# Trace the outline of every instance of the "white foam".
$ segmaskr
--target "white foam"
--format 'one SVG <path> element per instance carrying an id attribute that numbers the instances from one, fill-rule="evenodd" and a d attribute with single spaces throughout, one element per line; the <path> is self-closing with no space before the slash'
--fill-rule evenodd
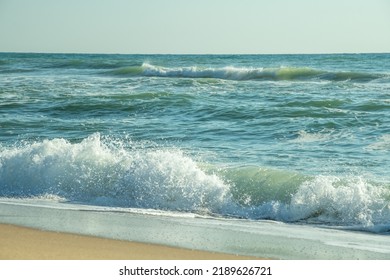
<path id="1" fill-rule="evenodd" d="M 385 134 L 387 135 L 381 135 L 383 136 L 379 137 L 377 141 L 371 144 L 367 147 L 367 150 L 379 150 L 390 151 L 390 134 Z"/>
<path id="2" fill-rule="evenodd" d="M 306 219 L 312 217 L 319 221 L 334 224 L 351 225 L 358 224 L 366 228 L 370 228 L 377 224 L 381 224 L 388 223 L 390 216 L 390 206 L 389 201 L 385 199 L 390 193 L 385 187 L 374 185 L 361 177 L 350 177 L 342 178 L 334 176 L 316 176 L 313 180 L 303 183 L 296 194 L 293 195 L 288 213 L 291 219 L 295 220 Z"/>
<path id="3" fill-rule="evenodd" d="M 293 139 L 291 142 L 301 143 L 320 142 L 328 140 L 331 138 L 330 131 L 329 133 L 325 133 L 317 132 L 318 133 L 312 132 L 314 133 L 307 132 L 303 130 L 300 130 L 298 133 L 297 138 Z"/>
<path id="4" fill-rule="evenodd" d="M 51 195 L 55 195 L 66 199 L 102 205 L 134 207 L 190 211 L 205 209 L 217 212 L 229 187 L 215 175 L 207 174 L 200 169 L 195 162 L 180 151 L 159 149 L 151 150 L 143 149 L 127 150 L 111 141 L 109 146 L 103 142 L 99 134 L 94 134 L 81 142 L 73 144 L 63 139 L 44 140 L 44 141 L 10 149 L 6 149 L 1 152 L 0 170 L 1 196 L 17 196 L 24 197 Z"/>
<path id="5" fill-rule="evenodd" d="M 270 80 L 289 80 L 314 78 L 322 72 L 313 69 L 305 68 L 300 68 L 280 67 L 276 68 L 250 67 L 241 67 L 227 66 L 218 68 L 190 66 L 191 67 L 175 67 L 171 68 L 152 65 L 144 62 L 141 67 L 144 75 L 148 76 L 165 77 L 175 77 L 198 78 L 212 78 L 232 80 L 263 80 L 261 79 Z"/>
<path id="6" fill-rule="evenodd" d="M 264 75 L 263 68 L 239 68 L 230 66 L 219 68 L 203 68 L 194 66 L 190 67 L 181 67 L 171 68 L 155 66 L 147 63 L 143 63 L 142 67 L 144 75 L 150 76 L 169 77 L 177 77 L 200 78 L 215 78 L 224 79 L 241 80 L 245 80 L 253 78 L 260 77 Z"/>

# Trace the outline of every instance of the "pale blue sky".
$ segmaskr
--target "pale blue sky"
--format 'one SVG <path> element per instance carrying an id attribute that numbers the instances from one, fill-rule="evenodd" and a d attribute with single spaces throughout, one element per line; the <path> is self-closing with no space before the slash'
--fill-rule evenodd
<path id="1" fill-rule="evenodd" d="M 31 52 L 123 53 L 303 53 L 376 52 L 390 52 L 390 0 L 197 0 L 0 0 L 0 51 Z"/>

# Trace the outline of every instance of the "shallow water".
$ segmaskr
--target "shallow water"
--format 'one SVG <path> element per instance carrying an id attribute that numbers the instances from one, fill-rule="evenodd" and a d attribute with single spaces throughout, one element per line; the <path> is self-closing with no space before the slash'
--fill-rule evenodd
<path id="1" fill-rule="evenodd" d="M 387 235 L 373 234 L 320 227 L 311 225 L 289 224 L 271 221 L 254 221 L 243 219 L 238 219 L 215 218 L 191 214 L 141 209 L 127 209 L 74 205 L 66 203 L 62 204 L 34 199 L 27 200 L 9 199 L 0 199 L 0 223 L 9 223 L 52 231 L 75 233 L 124 240 L 166 245 L 176 247 L 202 250 L 277 259 L 306 259 L 345 260 L 370 259 L 377 260 L 390 258 L 390 240 Z"/>

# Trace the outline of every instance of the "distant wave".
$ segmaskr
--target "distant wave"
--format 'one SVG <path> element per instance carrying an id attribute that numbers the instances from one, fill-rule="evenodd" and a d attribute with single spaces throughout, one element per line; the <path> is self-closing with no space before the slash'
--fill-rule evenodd
<path id="1" fill-rule="evenodd" d="M 0 147 L 0 197 L 21 198 L 46 197 L 87 204 L 115 207 L 123 207 L 177 211 L 254 219 L 269 219 L 292 222 L 317 223 L 358 228 L 377 232 L 390 230 L 390 189 L 388 185 L 371 182 L 363 177 L 355 176 L 308 176 L 291 171 L 277 170 L 255 166 L 220 168 L 207 164 L 199 164 L 179 150 L 171 149 L 122 148 L 131 144 L 118 140 L 102 137 L 98 134 L 94 134 L 78 143 L 71 143 L 63 139 L 54 139 L 11 147 Z"/>
<path id="2" fill-rule="evenodd" d="M 189 78 L 210 78 L 243 81 L 248 80 L 281 81 L 314 81 L 318 80 L 335 81 L 344 81 L 367 82 L 388 77 L 383 74 L 376 74 L 360 72 L 338 72 L 326 71 L 303 67 L 290 67 L 268 68 L 255 68 L 237 67 L 229 66 L 218 68 L 190 66 L 191 67 L 165 67 L 144 63 L 141 66 L 133 66 L 117 68 L 108 72 L 115 75 L 123 75 L 131 76 L 136 75 L 154 77 Z"/>
<path id="3" fill-rule="evenodd" d="M 76 56 L 72 59 L 63 60 L 59 58 L 47 61 L 41 65 L 35 65 L 35 67 L 27 67 L 23 64 L 14 65 L 10 62 L 6 60 L 0 60 L 0 73 L 12 73 L 33 72 L 39 70 L 57 69 L 74 70 L 90 70 L 89 73 L 127 77 L 137 76 L 152 77 L 181 78 L 203 78 L 242 81 L 255 80 L 264 81 L 349 81 L 362 83 L 377 80 L 389 82 L 390 76 L 388 73 L 377 73 L 350 71 L 331 71 L 306 67 L 297 67 L 283 66 L 271 68 L 261 67 L 238 67 L 234 66 L 214 67 L 197 66 L 167 67 L 144 62 L 140 66 L 138 62 L 130 62 L 124 59 L 113 59 L 95 58 L 91 59 Z"/>

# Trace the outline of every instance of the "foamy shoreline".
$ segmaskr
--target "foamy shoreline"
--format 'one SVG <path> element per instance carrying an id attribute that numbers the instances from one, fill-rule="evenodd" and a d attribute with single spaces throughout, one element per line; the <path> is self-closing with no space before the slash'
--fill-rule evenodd
<path id="1" fill-rule="evenodd" d="M 104 210 L 93 207 L 89 209 L 87 205 L 82 206 L 63 203 L 56 203 L 28 202 L 21 200 L 0 200 L 0 224 L 11 224 L 36 229 L 42 231 L 52 231 L 114 240 L 118 240 L 178 248 L 185 248 L 191 251 L 195 250 L 245 256 L 252 258 L 289 259 L 390 259 L 390 241 L 387 235 L 365 233 L 348 230 L 341 230 L 305 225 L 283 223 L 271 221 L 255 221 L 235 219 L 172 215 L 168 213 L 138 213 Z"/>

